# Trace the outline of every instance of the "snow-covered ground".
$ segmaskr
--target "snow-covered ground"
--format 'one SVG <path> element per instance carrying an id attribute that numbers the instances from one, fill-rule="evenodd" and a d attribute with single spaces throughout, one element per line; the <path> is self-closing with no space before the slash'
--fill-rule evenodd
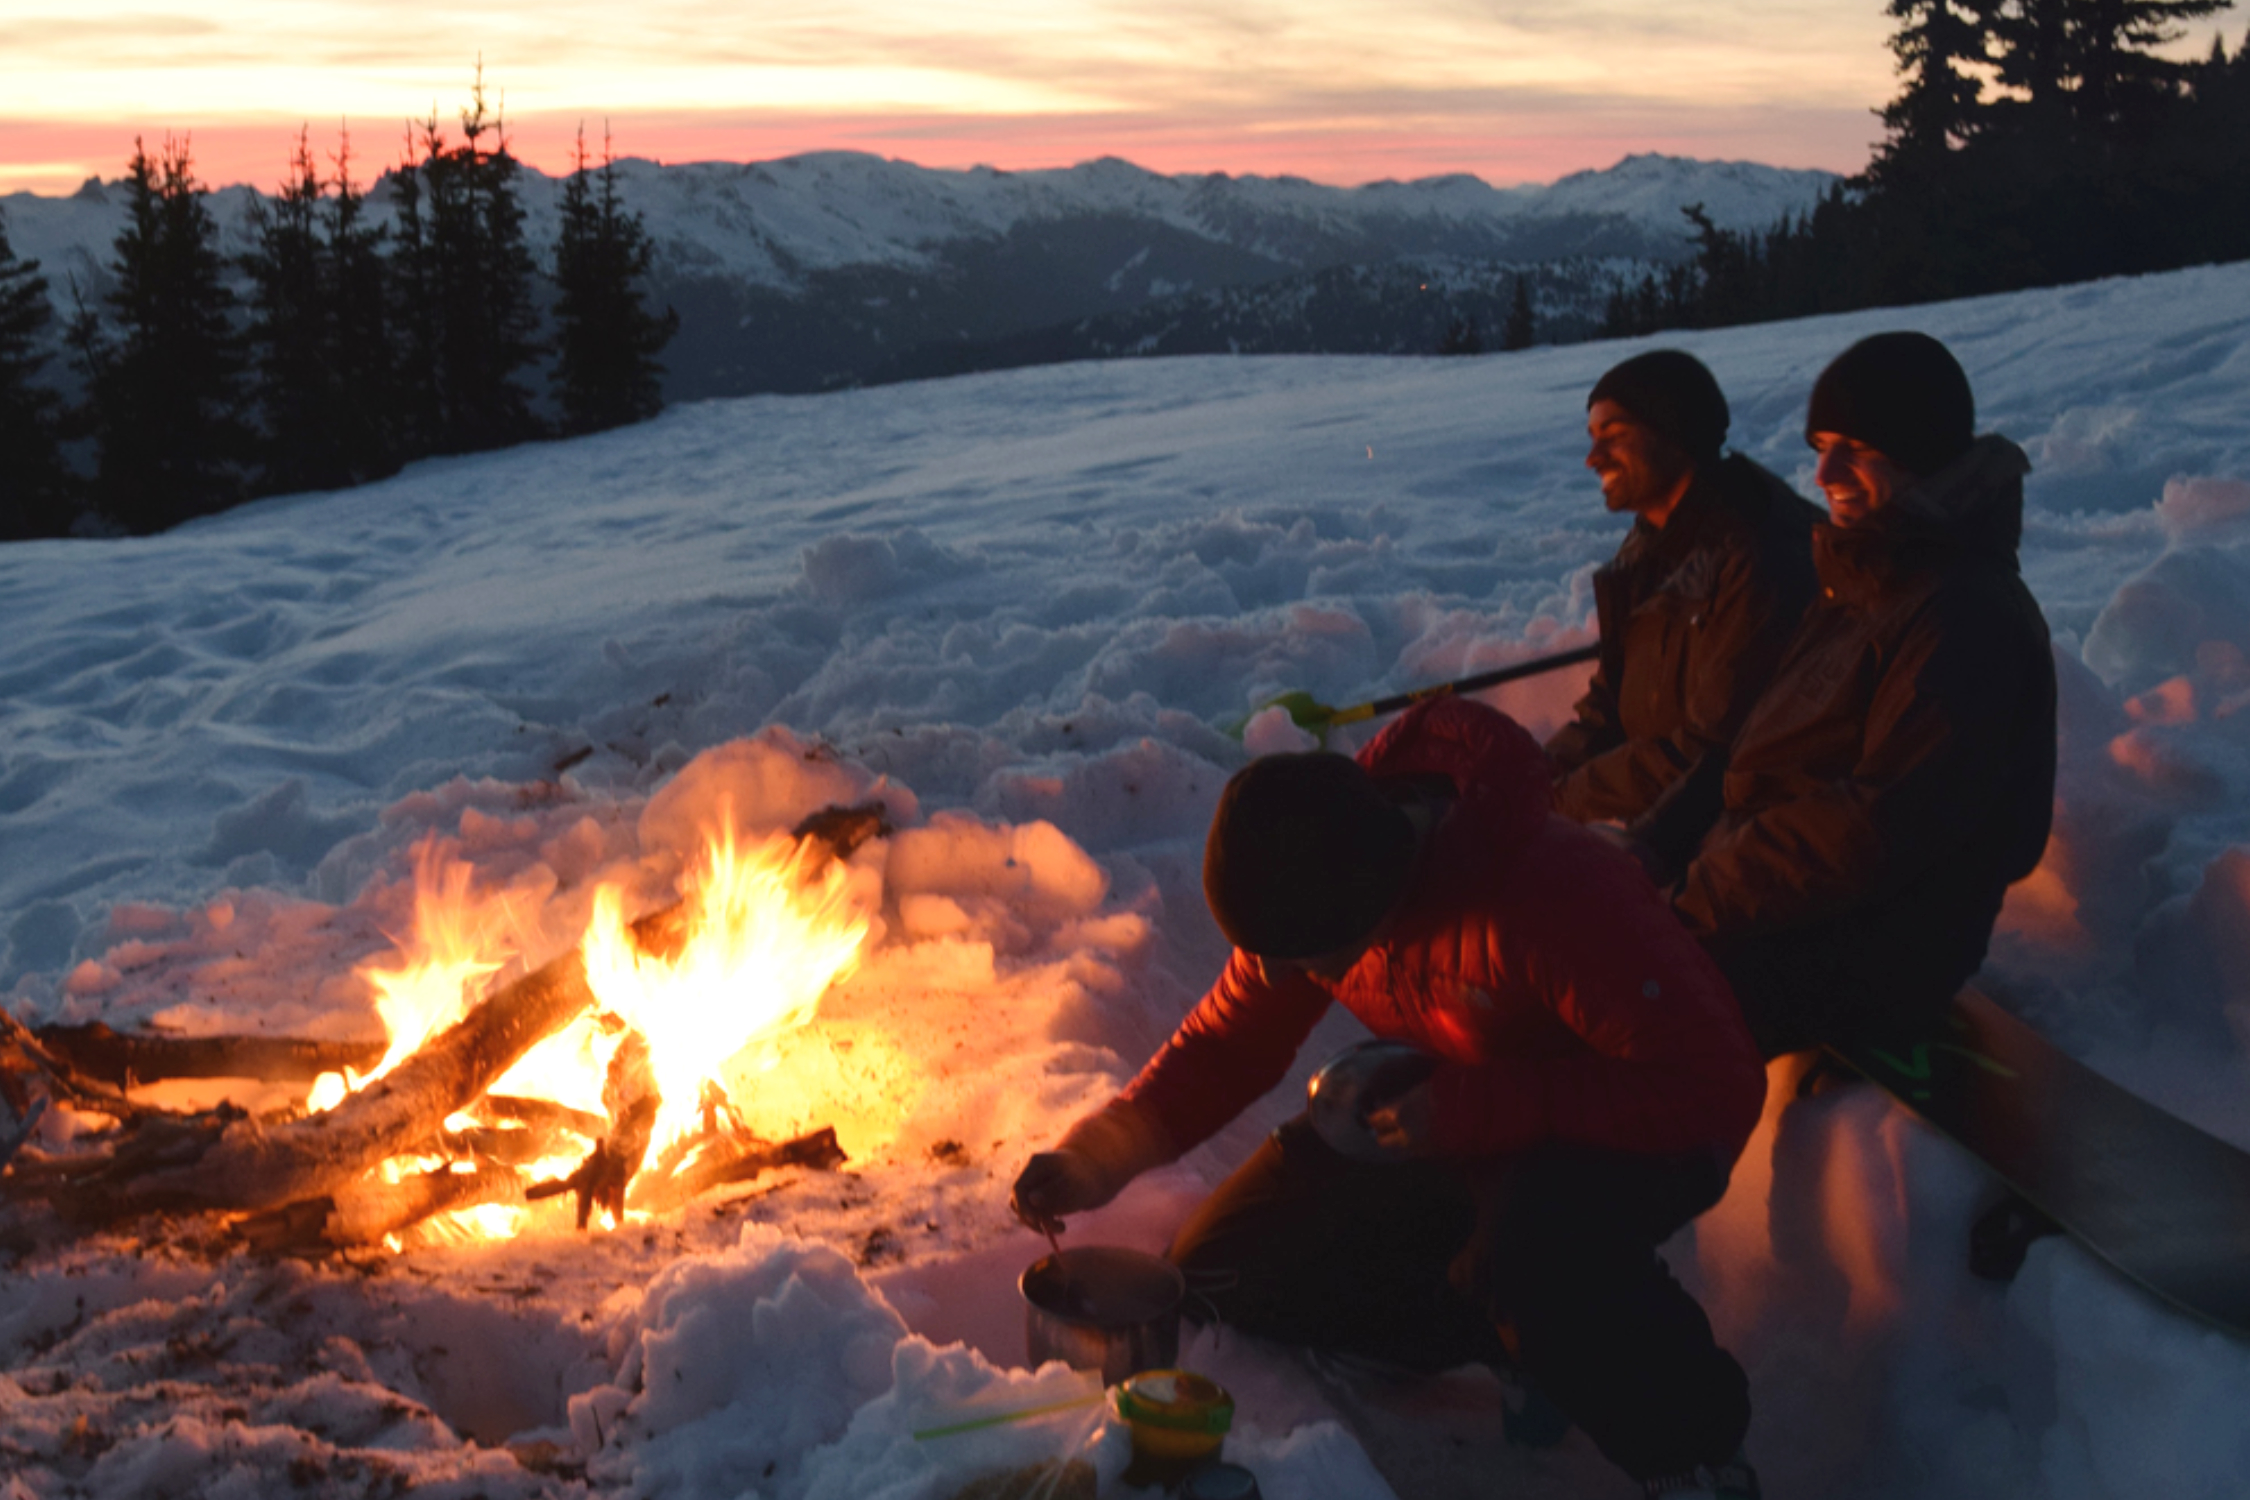
<path id="1" fill-rule="evenodd" d="M 1188 360 L 1059 367 L 846 394 L 691 405 L 630 432 L 435 463 L 354 492 L 274 499 L 152 539 L 0 548 L 0 992 L 20 1017 L 345 1037 L 378 1033 L 363 964 L 409 930 L 414 845 L 473 863 L 478 891 L 510 897 L 523 964 L 574 940 L 598 879 L 624 881 L 638 910 L 665 898 L 710 806 L 763 831 L 839 798 L 884 796 L 903 828 L 856 857 L 882 926 L 860 969 L 737 1095 L 767 1133 L 833 1122 L 853 1160 L 841 1173 L 783 1173 L 611 1234 L 542 1223 L 520 1239 L 306 1263 L 251 1259 L 193 1218 L 77 1240 L 33 1215 L 0 1220 L 0 1495 L 571 1494 L 951 1499 L 983 1477 L 1082 1447 L 1113 1482 L 1124 1454 L 1091 1410 L 925 1443 L 912 1431 L 1079 1390 L 1060 1368 L 1024 1373 L 1015 1274 L 1045 1247 L 1007 1219 L 1005 1190 L 1022 1158 L 1132 1073 L 1222 958 L 1195 882 L 1201 835 L 1219 785 L 1246 752 L 1214 727 L 1285 687 L 1342 703 L 1585 639 L 1589 572 L 1620 534 L 1581 467 L 1584 391 L 1629 345 L 1599 344 L 1474 360 Z M 1687 338 L 1732 394 L 1735 445 L 1806 484 L 1801 405 L 1821 364 L 1866 331 L 1911 324 L 1947 339 L 1976 380 L 1984 425 L 2016 436 L 2033 458 L 2024 570 L 2052 622 L 2064 685 L 2061 814 L 2047 865 L 2012 900 L 1992 968 L 2042 1028 L 2103 1069 L 2229 1139 L 2250 1140 L 2250 381 L 2250 265 Z M 1991 1190 L 1974 1165 L 1866 1087 L 1771 1107 L 1727 1200 L 1669 1250 L 1753 1376 L 1752 1451 L 1774 1496 L 2231 1496 L 2250 1488 L 2250 1348 L 2150 1303 L 2065 1240 L 2041 1240 L 2011 1287 L 1966 1275 L 1966 1226 Z M 1233 1454 L 1286 1497 L 1630 1495 L 1579 1437 L 1543 1454 L 1505 1448 L 1489 1379 L 1399 1385 L 1208 1336 L 1185 1352 L 1237 1395 Z M 1151 1246 L 1297 1096 L 1287 1086 L 1213 1144 L 1072 1227 L 1073 1239 Z M 1501 699 L 1538 731 L 1557 721 L 1575 684 L 1547 678 Z M 1350 1034 L 1335 1022 L 1308 1048 L 1297 1078 Z"/>

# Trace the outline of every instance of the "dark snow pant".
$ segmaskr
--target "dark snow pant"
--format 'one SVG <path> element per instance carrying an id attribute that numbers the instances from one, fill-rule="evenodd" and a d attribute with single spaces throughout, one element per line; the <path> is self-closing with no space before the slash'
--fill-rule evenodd
<path id="1" fill-rule="evenodd" d="M 1337 1155 L 1301 1116 L 1278 1129 L 1188 1220 L 1168 1253 L 1189 1279 L 1189 1314 L 1284 1342 L 1361 1354 L 1431 1371 L 1474 1361 L 1515 1364 L 1621 1468 L 1640 1479 L 1731 1459 L 1749 1426 L 1747 1383 L 1741 1367 L 1715 1343 L 1707 1318 L 1655 1254 L 1657 1245 L 1720 1198 L 1727 1175 L 1712 1157 L 1657 1158 L 1551 1145 L 1508 1159 L 1364 1165 Z"/>
<path id="2" fill-rule="evenodd" d="M 1767 1058 L 1849 1039 L 1883 1044 L 1895 1038 L 1909 1043 L 1939 1024 L 1950 1000 L 1977 965 L 1947 964 L 1945 955 L 1915 956 L 1920 962 L 1893 961 L 1877 972 L 1860 945 L 1847 942 L 1834 926 L 1706 945 L 1737 997 L 1755 1042 Z"/>

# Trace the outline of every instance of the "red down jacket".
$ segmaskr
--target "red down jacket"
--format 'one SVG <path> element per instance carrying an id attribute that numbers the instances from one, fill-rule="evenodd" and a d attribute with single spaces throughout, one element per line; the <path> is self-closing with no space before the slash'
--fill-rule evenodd
<path id="1" fill-rule="evenodd" d="M 1417 706 L 1361 751 L 1359 761 L 1376 777 L 1447 775 L 1457 790 L 1384 937 L 1333 985 L 1237 951 L 1215 985 L 1114 1103 L 1081 1125 L 1137 1137 L 1153 1166 L 1196 1145 L 1278 1083 L 1331 1000 L 1340 1001 L 1379 1037 L 1406 1040 L 1444 1059 L 1432 1079 L 1434 1148 L 1446 1155 L 1504 1154 L 1550 1140 L 1653 1155 L 1716 1147 L 1731 1162 L 1758 1120 L 1766 1084 L 1762 1062 L 1726 982 L 1632 859 L 1593 833 L 1549 811 L 1550 769 L 1538 744 L 1512 719 L 1479 703 L 1446 697 Z"/>

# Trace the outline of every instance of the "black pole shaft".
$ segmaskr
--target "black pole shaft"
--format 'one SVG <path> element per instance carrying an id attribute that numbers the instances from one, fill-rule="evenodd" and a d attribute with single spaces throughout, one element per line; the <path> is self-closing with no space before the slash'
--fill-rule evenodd
<path id="1" fill-rule="evenodd" d="M 1370 717 L 1399 711 L 1425 699 L 1480 690 L 1593 660 L 1599 655 L 1600 645 L 1597 641 L 1567 651 L 1522 662 L 1465 678 L 1379 699 L 1367 705 L 1366 716 Z"/>

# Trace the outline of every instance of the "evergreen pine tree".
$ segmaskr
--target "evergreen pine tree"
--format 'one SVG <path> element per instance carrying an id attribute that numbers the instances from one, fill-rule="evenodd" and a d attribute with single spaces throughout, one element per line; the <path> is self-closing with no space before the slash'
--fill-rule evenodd
<path id="1" fill-rule="evenodd" d="M 61 458 L 56 429 L 60 398 L 36 379 L 48 356 L 40 343 L 53 316 L 45 278 L 38 274 L 39 262 L 19 260 L 8 239 L 4 217 L 0 217 L 0 455 L 0 540 L 64 534 L 73 516 L 70 477 Z"/>
<path id="2" fill-rule="evenodd" d="M 321 178 L 302 129 L 291 162 L 291 178 L 274 200 L 252 208 L 259 246 L 243 260 L 255 287 L 250 341 L 254 357 L 254 383 L 266 427 L 264 488 L 275 492 L 342 487 L 380 476 L 397 468 L 390 434 L 393 405 L 378 230 L 363 223 L 363 198 L 350 179 L 348 136 L 339 151 L 334 184 Z"/>
<path id="3" fill-rule="evenodd" d="M 1529 289 L 1528 277 L 1520 272 L 1515 279 L 1510 309 L 1503 328 L 1503 349 L 1509 351 L 1521 350 L 1532 346 L 1536 337 L 1535 315 Z"/>
<path id="4" fill-rule="evenodd" d="M 606 143 L 598 181 L 589 163 L 582 128 L 575 149 L 574 170 L 564 184 L 554 278 L 558 288 L 555 380 L 565 433 L 588 433 L 642 420 L 662 410 L 660 352 L 679 326 L 676 312 L 654 315 L 644 306 L 640 288 L 652 261 L 653 245 L 638 214 L 625 212 L 617 199 L 614 165 Z"/>
<path id="5" fill-rule="evenodd" d="M 400 372 L 415 452 L 460 453 L 500 447 L 538 435 L 540 427 L 520 375 L 539 353 L 532 289 L 535 268 L 523 234 L 523 213 L 514 183 L 520 166 L 508 150 L 504 126 L 488 109 L 479 68 L 470 107 L 461 111 L 463 140 L 449 145 L 433 117 L 419 129 L 419 161 L 400 166 L 393 179 L 398 216 L 394 311 L 399 324 Z"/>
<path id="6" fill-rule="evenodd" d="M 215 225 L 203 201 L 207 191 L 194 177 L 188 143 L 167 141 L 159 159 L 151 161 L 139 140 L 127 173 L 128 223 L 114 241 L 113 286 L 103 300 L 112 315 L 114 334 L 83 303 L 70 331 L 88 379 L 88 423 L 98 449 L 93 505 L 116 523 L 134 532 L 151 532 L 233 504 L 245 494 L 244 473 L 253 442 L 242 416 L 243 351 L 231 317 L 235 301 L 224 281 Z"/>
<path id="7" fill-rule="evenodd" d="M 2231 0 L 2077 0 L 2071 7 L 2071 53 L 2076 73 L 2072 112 L 2082 128 L 2146 130 L 2177 96 L 2191 67 L 2157 55 L 2156 50 L 2182 36 L 2182 23 L 2226 9 Z"/>
<path id="8" fill-rule="evenodd" d="M 1899 96 L 1879 112 L 1889 136 L 1877 157 L 1876 170 L 1942 153 L 1961 145 L 1976 131 L 1981 111 L 1982 80 L 1973 71 L 1988 63 L 1991 0 L 1888 0 L 1887 14 L 1901 24 L 1888 41 L 1905 82 Z"/>
<path id="9" fill-rule="evenodd" d="M 472 106 L 461 112 L 463 142 L 447 151 L 433 151 L 429 197 L 434 248 L 440 265 L 444 325 L 440 364 L 441 452 L 466 452 L 508 445 L 539 434 L 529 391 L 517 378 L 538 354 L 532 287 L 535 267 L 523 234 L 523 214 L 514 183 L 520 167 L 508 150 L 503 122 L 488 114 L 480 69 L 472 91 Z"/>
<path id="10" fill-rule="evenodd" d="M 405 158 L 386 178 L 393 209 L 391 252 L 385 264 L 386 308 L 395 385 L 398 452 L 403 460 L 438 452 L 441 427 L 440 364 L 446 302 L 441 292 L 440 270 L 424 208 L 424 176 L 414 163 L 417 137 L 410 128 Z M 435 155 L 437 127 L 434 116 L 424 128 L 423 139 L 432 143 L 424 155 Z"/>
<path id="11" fill-rule="evenodd" d="M 264 489 L 275 492 L 331 488 L 349 481 L 336 462 L 334 431 L 339 402 L 328 357 L 329 300 L 318 228 L 326 190 L 313 161 L 306 132 L 301 128 L 290 162 L 290 176 L 275 199 L 255 199 L 251 213 L 258 244 L 243 260 L 254 287 L 248 340 L 253 360 L 252 384 L 263 419 Z"/>
<path id="12" fill-rule="evenodd" d="M 323 242 L 324 286 L 328 301 L 327 356 L 338 401 L 333 430 L 339 468 L 353 484 L 394 474 L 403 462 L 399 389 L 392 340 L 383 229 L 366 222 L 365 196 L 352 178 L 349 132 L 341 136 L 326 211 Z"/>

